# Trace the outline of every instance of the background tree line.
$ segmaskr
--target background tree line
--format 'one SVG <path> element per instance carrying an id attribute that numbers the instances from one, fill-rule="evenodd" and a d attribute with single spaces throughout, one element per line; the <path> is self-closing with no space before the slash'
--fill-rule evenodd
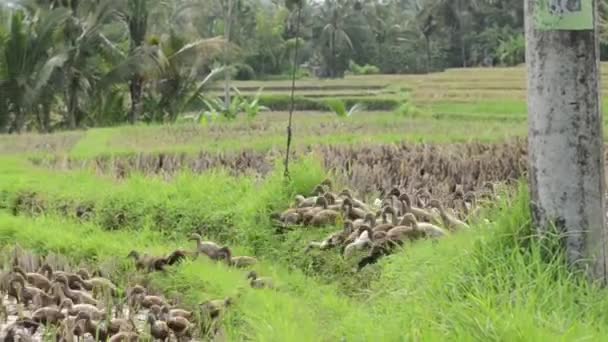
<path id="1" fill-rule="evenodd" d="M 73 128 L 129 122 L 173 122 L 183 113 L 204 106 L 204 90 L 224 71 L 238 80 L 289 77 L 297 35 L 301 40 L 297 72 L 300 76 L 341 77 L 346 73 L 424 73 L 451 67 L 465 67 L 485 65 L 515 65 L 524 62 L 523 0 L 309 0 L 303 7 L 300 33 L 295 31 L 295 14 L 286 8 L 282 0 L 0 0 L 0 132 L 18 132 L 34 129 L 45 132 L 60 128 Z M 608 47 L 608 35 L 602 28 L 603 50 Z M 601 1 L 603 27 L 607 0 Z"/>

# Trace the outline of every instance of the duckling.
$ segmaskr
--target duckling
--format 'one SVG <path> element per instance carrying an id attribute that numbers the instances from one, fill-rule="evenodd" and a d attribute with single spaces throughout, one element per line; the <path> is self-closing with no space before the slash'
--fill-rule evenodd
<path id="1" fill-rule="evenodd" d="M 96 291 L 100 290 L 102 293 L 108 291 L 112 296 L 117 297 L 118 293 L 117 287 L 108 279 L 101 277 L 86 278 L 82 277 L 80 283 L 87 291 Z"/>
<path id="2" fill-rule="evenodd" d="M 412 206 L 410 196 L 404 193 L 399 197 L 399 201 L 401 202 L 404 213 L 412 213 L 421 220 L 422 220 L 436 224 L 440 224 L 440 218 L 430 212 L 426 210 L 415 207 Z"/>
<path id="3" fill-rule="evenodd" d="M 343 200 L 339 199 L 337 199 L 335 194 L 328 192 L 323 195 L 323 196 L 327 201 L 328 205 L 328 209 L 339 211 L 340 210 L 342 206 Z"/>
<path id="4" fill-rule="evenodd" d="M 359 272 L 365 267 L 369 265 L 377 263 L 382 257 L 389 254 L 389 249 L 388 251 L 384 244 L 374 244 L 371 249 L 369 255 L 363 258 L 358 262 L 356 271 Z"/>
<path id="5" fill-rule="evenodd" d="M 59 308 L 55 307 L 47 307 L 49 306 L 40 308 L 33 312 L 32 316 L 32 320 L 39 323 L 46 325 L 58 325 L 61 321 L 65 319 L 66 317 Z"/>
<path id="6" fill-rule="evenodd" d="M 72 300 L 73 303 L 80 304 L 90 304 L 98 307 L 98 302 L 91 295 L 85 291 L 75 290 L 71 289 L 68 284 L 68 280 L 65 276 L 61 275 L 56 277 L 57 282 L 62 285 L 61 289 L 65 295 L 67 297 Z"/>
<path id="7" fill-rule="evenodd" d="M 198 254 L 205 254 L 213 259 L 213 258 L 221 247 L 217 243 L 210 241 L 203 241 L 201 235 L 197 233 L 193 233 L 188 240 L 192 240 L 196 241 L 197 245 L 196 249 Z"/>
<path id="8" fill-rule="evenodd" d="M 67 277 L 68 281 L 68 286 L 73 289 L 78 289 L 78 284 L 81 280 L 80 276 L 76 274 L 71 272 L 61 271 L 54 271 L 50 265 L 45 263 L 40 268 L 38 272 L 46 276 L 47 279 L 54 280 L 59 276 Z"/>
<path id="9" fill-rule="evenodd" d="M 416 227 L 417 230 L 424 232 L 427 237 L 436 238 L 443 237 L 449 234 L 447 231 L 442 228 L 427 222 L 418 222 L 415 216 L 411 213 L 408 213 L 404 216 L 403 221 L 405 223 L 409 223 Z"/>
<path id="10" fill-rule="evenodd" d="M 166 305 L 162 307 L 161 311 L 165 316 L 166 317 L 182 317 L 187 319 L 190 320 L 194 319 L 194 312 L 178 308 L 171 308 L 167 305 Z"/>
<path id="11" fill-rule="evenodd" d="M 179 342 L 184 338 L 190 338 L 190 329 L 191 325 L 189 321 L 182 317 L 170 317 L 166 322 L 168 326 L 174 333 Z"/>
<path id="12" fill-rule="evenodd" d="M 111 336 L 108 342 L 138 342 L 140 339 L 139 334 L 135 332 L 127 332 L 123 331 L 123 332 L 116 333 L 115 335 Z"/>
<path id="13" fill-rule="evenodd" d="M 353 222 L 354 229 L 358 229 L 361 225 L 368 224 L 373 229 L 376 225 L 376 217 L 375 215 L 371 213 L 367 213 L 363 219 L 358 219 Z"/>
<path id="14" fill-rule="evenodd" d="M 5 328 L 4 331 L 6 331 L 3 342 L 34 342 L 32 337 L 36 332 L 40 324 L 30 319 L 20 319 Z"/>
<path id="15" fill-rule="evenodd" d="M 168 341 L 170 334 L 170 330 L 168 325 L 165 321 L 157 320 L 150 312 L 147 317 L 147 322 L 150 326 L 150 335 L 156 340 L 160 340 L 164 342 Z"/>
<path id="16" fill-rule="evenodd" d="M 36 287 L 26 286 L 25 280 L 21 274 L 15 272 L 14 276 L 10 282 L 10 288 L 12 288 L 9 295 L 13 295 L 18 298 L 18 302 L 22 302 L 27 305 L 27 304 L 32 302 L 34 298 L 38 295 L 44 304 L 50 304 L 54 302 L 53 298 L 40 289 Z"/>
<path id="17" fill-rule="evenodd" d="M 253 288 L 261 289 L 262 288 L 270 288 L 270 289 L 274 288 L 273 280 L 267 277 L 259 277 L 257 273 L 258 272 L 251 270 L 247 275 L 247 279 L 250 279 L 250 286 Z"/>
<path id="18" fill-rule="evenodd" d="M 380 224 L 376 226 L 372 229 L 374 233 L 383 231 L 385 232 L 398 225 L 398 217 L 395 209 L 391 206 L 386 206 L 383 211 L 382 213 L 384 223 Z M 387 214 L 391 216 L 391 222 L 387 222 L 386 218 Z"/>
<path id="19" fill-rule="evenodd" d="M 320 202 L 323 207 L 323 209 L 315 213 L 309 223 L 312 226 L 319 227 L 327 225 L 335 224 L 336 220 L 340 215 L 340 213 L 334 210 L 328 209 L 327 201 L 324 197 L 320 197 Z"/>
<path id="20" fill-rule="evenodd" d="M 61 302 L 60 309 L 66 309 L 69 315 L 76 316 L 80 312 L 84 312 L 88 314 L 92 319 L 97 320 L 101 320 L 106 316 L 106 312 L 97 308 L 96 306 L 88 304 L 76 304 L 75 306 L 71 299 L 66 298 Z"/>
<path id="21" fill-rule="evenodd" d="M 353 207 L 353 203 L 351 199 L 347 198 L 343 201 L 342 205 L 342 209 L 345 217 L 352 220 L 363 219 L 365 218 L 366 212 L 367 211 L 361 210 L 363 209 Z"/>
<path id="22" fill-rule="evenodd" d="M 227 307 L 229 307 L 233 303 L 232 299 L 228 297 L 229 298 L 214 300 L 209 300 L 204 302 L 199 305 L 202 316 L 208 317 L 212 319 L 215 319 L 223 315 Z M 256 276 L 257 279 L 257 273 Z"/>
<path id="23" fill-rule="evenodd" d="M 142 298 L 141 303 L 142 307 L 149 309 L 152 305 L 157 305 L 161 307 L 167 304 L 164 298 L 163 298 L 159 296 L 147 295 Z"/>
<path id="24" fill-rule="evenodd" d="M 92 321 L 92 318 L 86 312 L 80 311 L 76 317 L 77 321 L 84 321 L 83 328 L 85 332 L 91 334 L 96 340 L 101 341 L 106 341 L 108 337 L 108 332 L 107 327 L 102 324 L 98 324 Z"/>
<path id="25" fill-rule="evenodd" d="M 301 213 L 302 219 L 302 223 L 306 225 L 310 224 L 310 221 L 314 218 L 316 214 L 324 210 L 328 210 L 328 203 L 326 198 L 322 196 L 318 197 L 315 206 L 311 208 L 307 208 L 309 209 Z"/>
<path id="26" fill-rule="evenodd" d="M 349 189 L 345 189 L 338 195 L 344 198 L 344 201 L 349 200 L 354 208 L 360 209 L 364 211 L 365 212 L 371 212 L 371 210 L 368 205 L 361 201 L 355 198 L 354 197 Z"/>
<path id="27" fill-rule="evenodd" d="M 446 212 L 442 204 L 436 199 L 432 199 L 429 204 L 430 206 L 439 210 L 442 220 L 447 228 L 454 231 L 471 228 L 465 223 L 459 220 Z"/>
<path id="28" fill-rule="evenodd" d="M 129 313 L 136 312 L 138 311 L 140 305 L 143 298 L 147 293 L 146 289 L 140 285 L 135 285 L 127 290 L 127 304 L 129 308 Z"/>
<path id="29" fill-rule="evenodd" d="M 319 196 L 323 195 L 326 191 L 326 190 L 323 185 L 319 184 L 314 187 L 311 193 L 311 197 L 318 196 Z"/>
<path id="30" fill-rule="evenodd" d="M 133 250 L 126 256 L 135 260 L 136 269 L 141 270 L 145 270 L 149 272 L 158 271 L 164 271 L 164 267 L 173 265 L 186 258 L 186 252 L 181 250 L 177 250 L 172 253 L 166 257 L 154 257 L 146 255 L 145 253 L 142 257 L 137 251 Z"/>
<path id="31" fill-rule="evenodd" d="M 344 258 L 350 257 L 355 250 L 359 250 L 366 247 L 371 245 L 373 237 L 373 232 L 370 227 L 366 225 L 362 225 L 358 231 L 359 235 L 354 242 L 351 243 L 346 246 L 343 253 Z"/>
<path id="32" fill-rule="evenodd" d="M 121 331 L 136 331 L 136 327 L 135 324 L 132 319 L 118 318 L 112 318 L 108 324 L 107 329 L 109 334 L 112 335 L 116 334 Z"/>
<path id="33" fill-rule="evenodd" d="M 315 204 L 318 196 L 313 196 L 306 198 L 304 196 L 300 195 L 296 195 L 295 198 L 296 204 L 295 208 L 300 208 L 313 207 Z"/>
<path id="34" fill-rule="evenodd" d="M 20 274 L 32 285 L 46 292 L 48 292 L 51 288 L 51 284 L 50 280 L 43 275 L 38 273 L 28 273 L 24 272 L 20 266 L 14 266 L 13 271 Z"/>
<path id="35" fill-rule="evenodd" d="M 233 257 L 231 251 L 228 247 L 223 247 L 221 250 L 224 254 L 225 261 L 231 266 L 239 268 L 243 268 L 252 266 L 257 263 L 257 259 L 253 257 L 247 256 L 239 256 Z"/>
<path id="36" fill-rule="evenodd" d="M 386 234 L 386 239 L 393 242 L 402 243 L 408 240 L 412 241 L 417 240 L 424 237 L 424 232 L 420 231 L 414 226 L 406 225 L 410 222 L 406 220 L 402 220 L 399 226 L 397 226 L 389 230 Z"/>
<path id="37" fill-rule="evenodd" d="M 344 242 L 353 231 L 354 230 L 352 222 L 353 221 L 347 220 L 344 223 L 344 228 L 337 232 L 333 233 L 321 242 L 310 242 L 306 249 L 305 248 L 305 253 L 309 251 L 314 248 L 318 248 L 321 250 L 326 250 L 337 246 Z"/>

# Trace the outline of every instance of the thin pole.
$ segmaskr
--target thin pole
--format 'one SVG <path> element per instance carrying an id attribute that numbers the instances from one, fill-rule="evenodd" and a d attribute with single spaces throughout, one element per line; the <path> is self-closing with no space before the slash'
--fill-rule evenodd
<path id="1" fill-rule="evenodd" d="M 299 36 L 300 27 L 301 11 L 301 6 L 298 6 L 297 14 L 295 47 L 293 63 L 292 70 L 292 75 L 291 98 L 289 116 L 289 120 L 287 128 L 287 145 L 286 149 L 284 176 L 286 179 L 290 179 L 289 166 L 290 151 L 291 147 L 292 137 L 292 121 L 293 113 L 295 105 L 295 90 L 296 76 L 298 56 Z"/>

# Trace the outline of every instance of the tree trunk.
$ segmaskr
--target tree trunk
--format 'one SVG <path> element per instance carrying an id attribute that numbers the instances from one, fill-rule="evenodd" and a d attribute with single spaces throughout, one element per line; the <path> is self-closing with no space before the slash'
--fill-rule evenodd
<path id="1" fill-rule="evenodd" d="M 230 42 L 230 34 L 232 14 L 232 0 L 226 0 L 228 8 L 225 10 L 224 27 L 224 37 L 226 45 L 224 49 L 225 66 L 224 75 L 224 99 L 226 111 L 228 109 L 231 103 L 230 84 L 230 73 L 228 69 L 229 49 L 227 44 Z"/>
<path id="2" fill-rule="evenodd" d="M 69 77 L 69 83 L 67 91 L 67 118 L 68 128 L 72 130 L 76 129 L 77 125 L 76 117 L 77 113 L 77 100 L 78 82 L 75 77 Z"/>
<path id="3" fill-rule="evenodd" d="M 431 44 L 430 37 L 426 35 L 424 37 L 425 39 L 426 57 L 426 72 L 429 73 L 431 72 L 431 65 L 432 61 L 431 50 Z"/>
<path id="4" fill-rule="evenodd" d="M 562 243 L 569 263 L 574 269 L 582 269 L 595 280 L 606 281 L 606 234 L 604 202 L 604 168 L 602 118 L 599 85 L 599 48 L 597 30 L 569 31 L 541 31 L 536 28 L 534 0 L 526 0 L 526 22 L 528 82 L 529 142 L 529 174 L 533 220 L 541 236 L 556 228 L 563 237 Z"/>
<path id="5" fill-rule="evenodd" d="M 131 107 L 129 118 L 129 122 L 134 125 L 139 119 L 139 115 L 141 111 L 141 102 L 143 87 L 143 78 L 140 74 L 136 73 L 131 80 L 130 85 Z"/>
<path id="6" fill-rule="evenodd" d="M 464 33 L 464 31 L 465 30 L 461 29 L 460 36 L 461 49 L 461 53 L 462 67 L 465 68 L 467 67 L 466 48 Z"/>

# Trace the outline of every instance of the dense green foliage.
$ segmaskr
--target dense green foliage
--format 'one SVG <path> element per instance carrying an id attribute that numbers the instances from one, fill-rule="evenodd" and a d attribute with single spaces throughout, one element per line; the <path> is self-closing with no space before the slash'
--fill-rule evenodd
<path id="1" fill-rule="evenodd" d="M 85 0 L 69 2 L 15 0 L 0 2 L 0 132 L 44 131 L 143 122 L 175 122 L 181 115 L 204 112 L 218 95 L 204 90 L 225 72 L 240 80 L 286 78 L 291 72 L 297 38 L 300 46 L 297 62 L 297 76 L 341 77 L 348 73 L 357 75 L 430 72 L 452 67 L 466 67 L 488 65 L 515 65 L 523 62 L 525 46 L 523 34 L 523 2 L 518 0 L 493 1 L 489 0 L 314 0 L 290 2 L 263 0 L 181 0 L 173 1 L 143 0 Z M 608 2 L 602 1 L 599 6 L 602 49 L 606 49 Z M 227 102 L 218 114 L 231 112 Z M 298 8 L 302 8 L 300 25 L 296 25 Z M 298 105 L 298 109 L 318 109 L 314 105 L 308 108 Z M 367 106 L 371 110 L 388 108 Z"/>

